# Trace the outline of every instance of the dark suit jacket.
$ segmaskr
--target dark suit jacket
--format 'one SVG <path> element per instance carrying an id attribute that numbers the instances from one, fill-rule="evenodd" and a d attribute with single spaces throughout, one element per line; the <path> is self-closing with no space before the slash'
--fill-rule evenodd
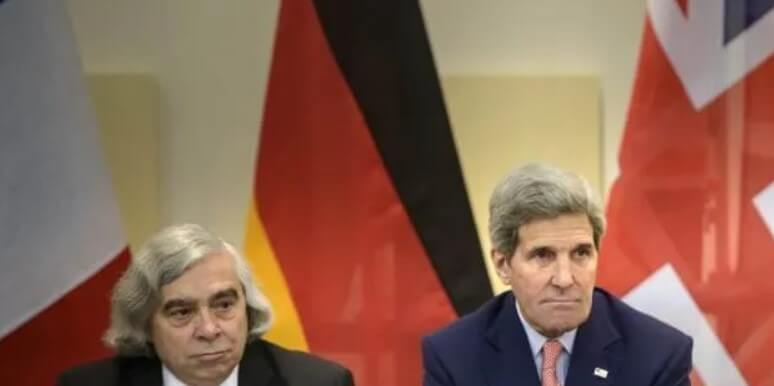
<path id="1" fill-rule="evenodd" d="M 350 371 L 338 365 L 302 352 L 288 350 L 262 340 L 258 340 L 247 345 L 239 365 L 238 386 L 353 386 L 353 380 Z M 74 368 L 63 373 L 59 378 L 57 386 L 162 386 L 162 369 L 160 361 L 156 358 L 138 357 L 121 357 L 117 356 Z"/>
<path id="2" fill-rule="evenodd" d="M 671 327 L 630 307 L 603 290 L 595 288 L 590 318 L 578 328 L 566 380 L 566 386 L 605 385 L 636 386 L 658 386 L 690 385 L 689 374 L 692 367 L 692 339 Z M 456 321 L 449 326 L 423 339 L 424 386 L 489 386 L 540 385 L 538 373 L 524 328 L 516 311 L 513 294 L 509 292 L 492 299 L 475 312 Z M 594 374 L 596 368 L 607 370 L 607 378 L 602 378 Z"/>

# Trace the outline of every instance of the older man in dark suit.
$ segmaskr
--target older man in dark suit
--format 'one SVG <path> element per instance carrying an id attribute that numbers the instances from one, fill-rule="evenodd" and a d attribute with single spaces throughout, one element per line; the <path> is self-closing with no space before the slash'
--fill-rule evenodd
<path id="1" fill-rule="evenodd" d="M 271 313 L 268 302 L 255 285 L 248 265 L 232 246 L 198 226 L 188 224 L 167 228 L 156 235 L 135 255 L 131 265 L 118 282 L 113 292 L 111 324 L 104 340 L 118 352 L 117 356 L 70 370 L 61 375 L 58 382 L 60 386 L 90 385 L 153 386 L 352 386 L 351 372 L 340 366 L 305 353 L 287 350 L 259 338 L 270 325 Z"/>
<path id="2" fill-rule="evenodd" d="M 424 386 L 510 386 L 514 385 L 571 386 L 595 385 L 646 386 L 690 385 L 692 339 L 681 332 L 630 307 L 595 285 L 599 243 L 604 230 L 603 214 L 586 181 L 577 175 L 551 167 L 532 164 L 518 169 L 503 180 L 496 188 L 490 200 L 490 235 L 493 246 L 491 257 L 499 277 L 511 290 L 494 298 L 478 310 L 423 340 Z"/>

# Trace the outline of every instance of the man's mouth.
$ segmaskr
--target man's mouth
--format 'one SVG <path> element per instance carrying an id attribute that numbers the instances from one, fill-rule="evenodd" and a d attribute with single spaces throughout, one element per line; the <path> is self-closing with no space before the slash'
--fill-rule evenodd
<path id="1" fill-rule="evenodd" d="M 224 357 L 229 351 L 230 350 L 220 350 L 216 351 L 211 351 L 194 355 L 194 358 L 204 361 L 212 361 L 220 359 Z"/>
<path id="2" fill-rule="evenodd" d="M 542 301 L 543 304 L 558 305 L 574 305 L 580 303 L 580 299 L 574 298 L 550 298 Z"/>

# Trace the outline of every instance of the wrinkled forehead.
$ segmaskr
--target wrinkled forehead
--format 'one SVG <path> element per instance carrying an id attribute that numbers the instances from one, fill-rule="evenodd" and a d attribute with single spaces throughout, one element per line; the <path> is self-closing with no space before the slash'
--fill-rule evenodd
<path id="1" fill-rule="evenodd" d="M 593 243 L 593 229 L 587 215 L 574 213 L 572 214 L 563 214 L 555 217 L 534 219 L 519 227 L 519 244 L 529 247 L 540 246 L 575 246 L 579 244 Z"/>
<path id="2" fill-rule="evenodd" d="M 186 298 L 204 302 L 222 291 L 233 290 L 241 295 L 242 289 L 233 257 L 226 252 L 217 252 L 206 256 L 194 262 L 184 269 L 182 273 L 170 282 L 161 286 L 160 295 L 162 302 L 171 298 Z"/>

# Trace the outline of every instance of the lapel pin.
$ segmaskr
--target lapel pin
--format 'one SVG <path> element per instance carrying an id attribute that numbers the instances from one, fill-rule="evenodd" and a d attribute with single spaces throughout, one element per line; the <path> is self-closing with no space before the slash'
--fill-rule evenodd
<path id="1" fill-rule="evenodd" d="M 602 368 L 596 367 L 594 370 L 594 376 L 601 378 L 606 379 L 608 375 L 608 371 L 607 370 Z"/>

